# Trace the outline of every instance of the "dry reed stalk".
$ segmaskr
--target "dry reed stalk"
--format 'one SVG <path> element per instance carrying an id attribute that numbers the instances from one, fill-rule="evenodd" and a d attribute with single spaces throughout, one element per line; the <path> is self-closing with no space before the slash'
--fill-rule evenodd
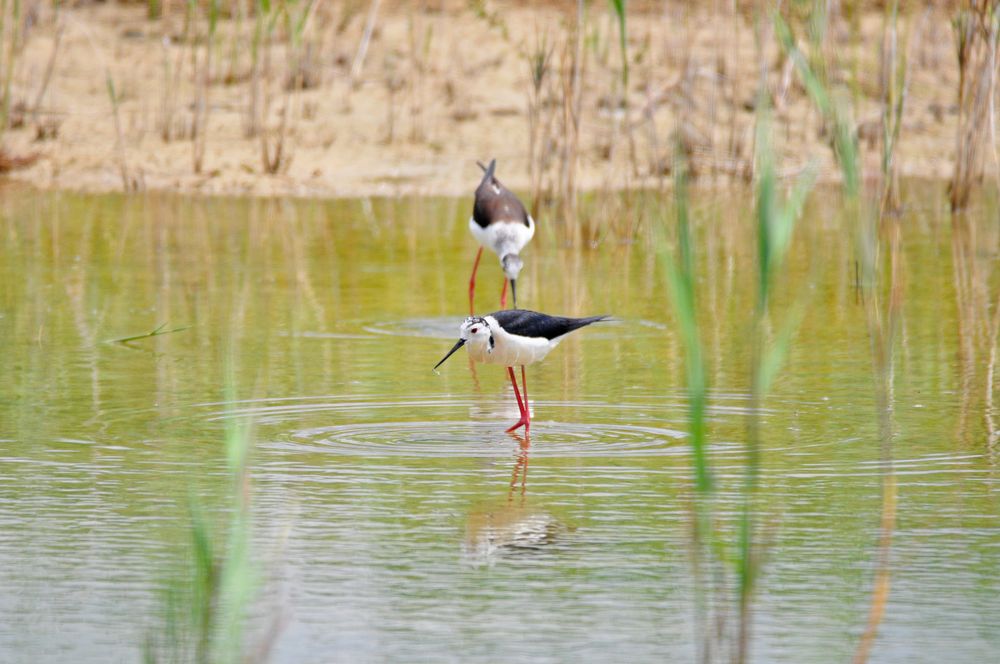
<path id="1" fill-rule="evenodd" d="M 230 8 L 231 18 L 235 16 L 233 25 L 230 31 L 230 42 L 228 71 L 223 80 L 226 84 L 233 84 L 241 79 L 240 66 L 244 35 L 244 26 L 248 18 L 246 0 L 235 0 L 235 11 Z"/>
<path id="2" fill-rule="evenodd" d="M 983 161 L 982 147 L 986 140 L 987 130 L 992 127 L 998 62 L 998 43 L 1000 39 L 1000 15 L 995 11 L 992 0 L 969 0 L 967 8 L 959 10 L 952 21 L 957 41 L 957 53 L 959 70 L 958 103 L 959 118 L 957 123 L 955 161 L 949 194 L 952 211 L 964 208 L 968 203 L 973 186 L 982 177 Z"/>
<path id="3" fill-rule="evenodd" d="M 21 0 L 0 0 L 0 137 L 5 132 L 10 123 L 10 115 L 12 104 L 12 85 L 16 64 L 24 47 L 24 20 Z"/>
<path id="4" fill-rule="evenodd" d="M 244 137 L 249 139 L 257 136 L 261 131 L 264 120 L 267 116 L 267 90 L 270 60 L 270 41 L 276 18 L 276 14 L 269 0 L 255 0 L 254 23 L 251 41 L 251 66 L 249 86 L 249 97 L 243 129 Z"/>
<path id="5" fill-rule="evenodd" d="M 315 16 L 319 3 L 314 0 L 306 0 L 300 12 L 294 13 L 288 4 L 283 7 L 286 68 L 283 103 L 278 124 L 273 132 L 268 131 L 265 125 L 271 101 L 270 97 L 269 74 L 271 53 L 269 47 L 265 52 L 265 66 L 264 87 L 265 97 L 260 138 L 262 164 L 266 173 L 273 174 L 286 171 L 290 165 L 293 155 L 287 143 L 295 121 L 296 101 L 300 92 L 305 86 L 304 80 L 305 72 L 302 63 L 304 55 L 304 36 L 309 29 Z M 270 133 L 274 134 L 273 146 L 270 140 Z"/>
<path id="6" fill-rule="evenodd" d="M 730 10 L 730 32 L 728 48 L 725 53 L 730 57 L 726 61 L 726 77 L 730 83 L 729 92 L 729 135 L 726 143 L 728 155 L 737 158 L 741 157 L 741 146 L 738 110 L 739 106 L 738 100 L 740 95 L 739 84 L 740 77 L 736 75 L 740 46 L 740 37 L 742 33 L 740 29 L 740 18 L 737 6 L 736 0 L 732 0 L 729 4 Z"/>
<path id="7" fill-rule="evenodd" d="M 281 110 L 279 122 L 276 131 L 276 138 L 273 147 L 270 142 L 267 129 L 262 129 L 260 133 L 260 140 L 262 165 L 265 172 L 272 175 L 284 171 L 290 163 L 291 157 L 285 150 L 285 138 L 287 134 L 290 100 L 286 96 L 286 101 Z"/>
<path id="8" fill-rule="evenodd" d="M 260 55 L 262 35 L 262 21 L 258 5 L 258 10 L 255 14 L 254 24 L 251 41 L 251 59 L 250 74 L 248 84 L 248 96 L 247 109 L 243 123 L 243 137 L 249 139 L 255 137 L 259 130 L 259 117 L 261 74 Z"/>
<path id="9" fill-rule="evenodd" d="M 631 118 L 631 106 L 629 98 L 630 69 L 629 64 L 628 31 L 627 9 L 625 0 L 610 0 L 616 22 L 619 46 L 620 70 L 616 85 L 620 85 L 619 106 L 622 112 L 620 118 L 617 112 L 611 114 L 613 121 L 613 136 L 617 139 L 619 124 L 624 127 L 629 153 L 632 176 L 639 177 L 637 153 L 633 125 Z M 624 184 L 626 193 L 630 189 L 627 179 Z M 614 159 L 609 159 L 610 164 Z M 615 142 L 613 138 L 612 147 Z"/>
<path id="10" fill-rule="evenodd" d="M 253 78 L 254 106 L 258 108 L 254 118 L 255 133 L 259 141 L 262 167 L 265 173 L 276 174 L 281 164 L 281 146 L 275 145 L 275 151 L 271 149 L 267 126 L 272 103 L 271 84 L 272 47 L 270 42 L 274 21 L 270 9 L 270 5 L 262 0 L 258 0 L 258 12 L 267 7 L 267 16 L 260 19 L 257 25 L 267 25 L 267 29 L 262 34 L 264 38 L 256 59 Z M 287 104 L 278 118 L 281 125 L 287 121 Z"/>
<path id="11" fill-rule="evenodd" d="M 161 138 L 164 142 L 169 143 L 187 132 L 178 130 L 176 119 L 177 106 L 184 67 L 185 46 L 190 40 L 192 21 L 192 6 L 185 2 L 185 8 L 181 41 L 171 66 L 171 38 L 165 35 L 161 41 L 163 52 L 163 83 L 161 95 L 159 124 Z"/>
<path id="12" fill-rule="evenodd" d="M 125 144 L 125 138 L 120 116 L 119 99 L 109 63 L 103 51 L 98 45 L 92 33 L 86 24 L 79 25 L 97 59 L 102 63 L 104 72 L 105 84 L 112 110 L 112 117 L 115 134 L 115 151 L 124 192 L 138 191 L 143 188 L 142 173 L 137 176 L 133 174 L 129 166 Z"/>
<path id="13" fill-rule="evenodd" d="M 718 52 L 718 47 L 728 47 L 722 35 L 725 27 L 724 22 L 720 20 L 712 20 L 711 24 L 712 30 L 712 38 L 717 47 L 713 58 L 714 62 L 707 63 L 708 85 L 705 102 L 706 108 L 704 115 L 707 121 L 707 131 L 703 132 L 707 143 L 702 148 L 708 159 L 712 172 L 721 159 L 718 151 L 719 145 L 716 135 L 716 131 L 719 126 L 719 120 L 722 94 L 720 92 L 725 74 L 723 62 L 725 58 Z M 719 11 L 718 2 L 715 2 L 712 11 L 713 18 L 718 17 Z"/>
<path id="14" fill-rule="evenodd" d="M 38 92 L 32 105 L 31 113 L 33 121 L 37 123 L 39 111 L 50 82 L 54 69 L 60 43 L 65 27 L 61 22 L 57 25 L 53 40 L 52 48 L 50 52 L 39 88 Z"/>
<path id="15" fill-rule="evenodd" d="M 665 157 L 661 152 L 660 141 L 656 125 L 655 118 L 660 106 L 661 98 L 654 88 L 654 79 L 653 72 L 656 67 L 651 57 L 647 74 L 647 81 L 645 87 L 645 102 L 639 113 L 639 118 L 645 129 L 647 146 L 647 168 L 648 174 L 657 177 L 658 186 L 662 190 L 665 186 L 665 176 L 668 170 Z"/>
<path id="16" fill-rule="evenodd" d="M 908 87 L 908 59 L 905 54 L 907 49 L 905 34 L 901 46 L 898 33 L 898 0 L 894 0 L 886 6 L 883 24 L 880 77 L 882 96 L 881 140 L 882 148 L 881 168 L 882 172 L 882 193 L 880 205 L 881 217 L 887 212 L 898 212 L 902 206 L 899 190 L 898 164 L 896 158 L 896 152 L 901 130 Z"/>
<path id="17" fill-rule="evenodd" d="M 213 54 L 215 49 L 215 38 L 219 14 L 219 0 L 208 0 L 207 31 L 205 37 L 204 55 L 200 59 L 202 65 L 199 69 L 198 62 L 197 45 L 192 41 L 192 73 L 195 78 L 193 84 L 196 92 L 193 107 L 193 113 L 191 129 L 193 170 L 196 174 L 200 174 L 203 166 L 208 117 L 210 84 L 212 77 Z"/>
<path id="18" fill-rule="evenodd" d="M 531 214 L 537 218 L 542 186 L 541 182 L 546 166 L 543 160 L 550 152 L 542 148 L 545 144 L 543 130 L 544 91 L 548 90 L 547 84 L 550 77 L 550 64 L 553 48 L 549 45 L 547 32 L 541 35 L 536 31 L 532 49 L 526 55 L 531 84 L 528 89 L 527 98 L 528 142 L 528 164 L 531 193 Z"/>
<path id="19" fill-rule="evenodd" d="M 384 72 L 383 75 L 383 85 L 385 86 L 387 94 L 386 113 L 386 131 L 383 141 L 387 144 L 391 144 L 395 141 L 396 109 L 396 96 L 399 91 L 403 89 L 405 82 L 403 77 L 398 71 L 394 58 L 386 57 L 383 63 Z"/>
<path id="20" fill-rule="evenodd" d="M 409 139 L 414 142 L 424 141 L 426 137 L 425 127 L 423 123 L 425 99 L 424 95 L 426 75 L 428 68 L 429 55 L 433 39 L 433 26 L 429 24 L 422 32 L 415 15 L 411 13 L 409 17 L 408 28 L 408 53 L 409 75 L 405 78 L 408 84 L 410 131 Z"/>
<path id="21" fill-rule="evenodd" d="M 105 68 L 105 79 L 107 90 L 112 108 L 112 115 L 115 132 L 115 146 L 120 174 L 124 192 L 138 191 L 140 187 L 139 181 L 133 177 L 128 164 L 124 135 L 122 128 L 119 110 L 119 101 L 113 78 L 109 69 Z"/>
<path id="22" fill-rule="evenodd" d="M 366 20 L 365 25 L 359 45 L 352 63 L 349 80 L 351 89 L 354 88 L 359 82 L 370 43 L 376 24 L 377 15 L 381 0 L 372 0 Z"/>
<path id="23" fill-rule="evenodd" d="M 578 0 L 575 26 L 563 49 L 562 66 L 562 131 L 563 141 L 560 152 L 559 191 L 559 204 L 561 221 L 568 232 L 567 239 L 574 245 L 579 244 L 581 238 L 578 220 L 577 177 L 583 85 L 585 70 L 585 54 L 584 45 L 586 22 L 586 0 Z"/>

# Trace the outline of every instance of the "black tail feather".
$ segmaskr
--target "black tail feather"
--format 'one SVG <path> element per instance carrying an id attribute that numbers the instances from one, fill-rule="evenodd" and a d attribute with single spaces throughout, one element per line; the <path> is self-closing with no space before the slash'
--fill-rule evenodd
<path id="1" fill-rule="evenodd" d="M 478 161 L 476 162 L 479 167 L 483 170 L 484 174 L 482 182 L 488 182 L 495 179 L 495 174 L 496 160 L 495 158 L 490 161 L 489 166 L 484 166 L 482 162 Z"/>

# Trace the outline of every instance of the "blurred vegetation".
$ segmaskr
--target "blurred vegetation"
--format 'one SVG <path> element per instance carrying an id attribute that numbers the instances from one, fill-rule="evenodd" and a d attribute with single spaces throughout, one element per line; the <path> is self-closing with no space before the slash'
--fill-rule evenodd
<path id="1" fill-rule="evenodd" d="M 177 172 L 149 179 L 148 153 L 158 146 L 143 137 L 155 131 L 164 145 L 190 144 L 186 168 L 171 155 L 169 164 L 198 182 L 239 171 L 265 177 L 275 174 L 305 184 L 320 170 L 314 152 L 350 132 L 385 165 L 404 155 L 449 162 L 499 156 L 505 177 L 529 192 L 532 212 L 557 224 L 562 242 L 591 245 L 609 239 L 631 241 L 650 221 L 637 195 L 620 197 L 616 193 L 670 186 L 677 144 L 692 182 L 700 184 L 748 183 L 754 181 L 756 108 L 761 98 L 772 108 L 773 149 L 778 177 L 785 180 L 816 159 L 821 180 L 849 176 L 836 166 L 851 141 L 858 156 L 853 179 L 898 181 L 901 174 L 951 175 L 952 207 L 960 210 L 973 188 L 1000 164 L 991 144 L 997 77 L 997 16 L 988 2 L 734 2 L 710 8 L 683 2 L 597 2 L 496 3 L 490 0 L 404 3 L 391 0 L 350 0 L 334 3 L 299 0 L 151 2 L 124 3 L 124 7 L 147 7 L 145 24 L 128 17 L 110 45 L 94 41 L 92 49 L 105 66 L 121 185 L 125 192 L 178 181 Z M 0 131 L 18 131 L 17 151 L 8 150 L 8 168 L 30 164 L 35 153 L 55 158 L 68 109 L 46 103 L 51 80 L 58 80 L 67 39 L 59 39 L 67 25 L 72 38 L 107 18 L 73 14 L 103 5 L 53 3 L 46 0 L 9 0 L 3 3 L 0 55 Z M 108 56 L 133 40 L 160 54 L 158 72 L 143 72 L 141 85 Z M 226 134 L 234 116 L 257 157 L 252 163 L 214 156 L 210 146 L 232 140 Z M 489 42 L 491 56 L 472 63 L 455 62 L 458 44 L 469 32 Z M 499 155 L 469 155 L 469 133 L 484 122 L 499 129 L 503 142 L 478 137 L 473 148 L 500 151 Z M 899 208 L 898 188 L 888 186 L 883 206 Z M 26 46 L 40 39 L 47 44 L 24 63 Z M 505 99 L 489 98 L 494 79 Z M 309 164 L 299 164 L 303 150 L 312 151 Z M 137 104 L 144 93 L 155 110 Z"/>

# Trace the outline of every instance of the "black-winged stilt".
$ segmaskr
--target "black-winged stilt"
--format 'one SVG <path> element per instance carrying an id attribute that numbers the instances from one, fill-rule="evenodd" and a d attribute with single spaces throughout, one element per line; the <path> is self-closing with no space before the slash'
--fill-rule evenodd
<path id="1" fill-rule="evenodd" d="M 477 252 L 469 285 L 470 316 L 474 314 L 475 277 L 484 247 L 488 248 L 498 255 L 505 276 L 501 298 L 501 308 L 506 308 L 507 281 L 510 282 L 513 304 L 516 308 L 516 280 L 523 265 L 519 253 L 535 234 L 535 222 L 515 194 L 506 188 L 495 176 L 496 162 L 494 158 L 487 167 L 479 164 L 484 171 L 484 176 L 476 190 L 473 212 L 469 222 L 470 230 L 481 246 Z"/>
<path id="2" fill-rule="evenodd" d="M 568 333 L 588 325 L 609 318 L 605 315 L 577 318 L 553 316 L 528 310 L 511 309 L 499 311 L 480 317 L 471 315 L 461 324 L 459 342 L 434 366 L 435 370 L 463 345 L 467 346 L 470 358 L 475 361 L 506 366 L 510 378 L 521 415 L 520 420 L 506 431 L 511 432 L 524 425 L 527 432 L 530 428 L 530 414 L 526 384 L 525 366 L 542 360 Z M 514 373 L 514 366 L 521 366 L 521 379 L 524 397 L 523 402 Z"/>

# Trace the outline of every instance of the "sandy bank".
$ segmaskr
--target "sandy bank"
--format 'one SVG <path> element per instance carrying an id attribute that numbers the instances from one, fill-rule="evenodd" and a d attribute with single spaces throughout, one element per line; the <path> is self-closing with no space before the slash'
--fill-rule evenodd
<path id="1" fill-rule="evenodd" d="M 114 192 L 125 187 L 211 194 L 330 196 L 468 193 L 479 175 L 474 160 L 497 156 L 501 175 L 513 187 L 551 186 L 565 176 L 558 157 L 567 147 L 567 126 L 578 127 L 576 182 L 585 189 L 656 184 L 670 171 L 670 135 L 679 130 L 702 178 L 723 181 L 744 176 L 752 149 L 754 95 L 762 62 L 772 69 L 769 84 L 776 102 L 775 137 L 783 168 L 790 173 L 817 158 L 826 177 L 836 175 L 821 120 L 770 38 L 763 58 L 755 43 L 753 23 L 746 16 L 711 16 L 680 4 L 630 17 L 628 107 L 619 102 L 620 63 L 616 27 L 605 5 L 594 3 L 581 53 L 579 118 L 560 100 L 573 73 L 572 13 L 519 6 L 477 14 L 465 3 L 416 9 L 405 3 L 380 3 L 363 63 L 358 55 L 369 18 L 369 2 L 319 4 L 308 17 L 298 45 L 283 37 L 281 17 L 265 48 L 270 70 L 255 75 L 251 57 L 253 18 L 227 15 L 220 21 L 209 66 L 205 66 L 207 37 L 207 20 L 198 16 L 185 38 L 183 3 L 164 4 L 164 17 L 149 21 L 142 5 L 87 5 L 58 12 L 39 6 L 14 74 L 15 125 L 3 138 L 8 154 L 38 154 L 35 164 L 7 175 L 39 187 Z M 929 11 L 904 17 L 910 81 L 898 160 L 903 175 L 948 177 L 955 140 L 957 71 L 947 16 Z M 824 46 L 838 65 L 829 78 L 853 94 L 866 173 L 878 174 L 880 118 L 878 58 L 882 34 L 882 14 L 871 13 L 852 26 L 842 19 L 831 20 Z M 548 52 L 547 73 L 533 107 L 531 56 Z M 273 151 L 283 130 L 283 159 L 273 175 L 265 168 L 261 134 Z M 118 133 L 106 79 L 111 78 L 118 98 Z M 50 60 L 53 70 L 40 104 L 35 107 Z M 198 173 L 193 163 L 198 149 L 204 150 Z M 247 129 L 254 121 L 263 129 L 254 137 Z M 201 124 L 200 138 L 192 139 L 192 127 Z"/>

